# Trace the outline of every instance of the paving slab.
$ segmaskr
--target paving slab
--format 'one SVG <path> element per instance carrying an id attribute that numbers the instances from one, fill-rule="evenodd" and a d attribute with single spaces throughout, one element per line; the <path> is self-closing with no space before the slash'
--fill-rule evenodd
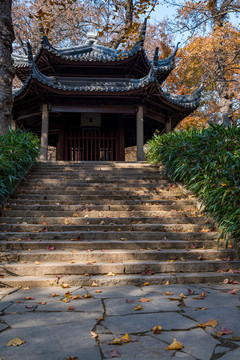
<path id="1" fill-rule="evenodd" d="M 94 287 L 72 287 L 64 289 L 60 286 L 45 288 L 15 289 L 14 292 L 7 290 L 0 301 L 0 307 L 2 314 L 0 321 L 0 357 L 4 360 L 63 360 L 73 356 L 81 360 L 94 360 L 111 359 L 111 351 L 115 349 L 119 355 L 120 359 L 129 360 L 175 359 L 198 360 L 215 360 L 219 358 L 226 360 L 240 359 L 240 342 L 230 340 L 233 335 L 240 336 L 239 314 L 240 316 L 239 295 L 228 293 L 233 288 L 226 284 L 221 284 L 212 286 L 172 284 L 166 285 L 106 287 L 102 286 Z M 120 346 L 108 344 L 116 337 L 120 337 L 128 333 L 131 340 L 138 340 Z M 173 351 L 167 351 L 166 347 L 172 342 L 174 337 L 184 345 L 183 350 Z M 199 322 L 204 323 L 212 318 L 218 321 L 217 329 L 208 327 L 204 329 L 196 327 Z M 19 336 L 26 344 L 16 347 L 6 347 L 7 341 Z M 81 295 L 80 300 L 72 300 L 68 303 L 61 301 L 69 290 L 70 296 Z M 223 326 L 235 332 L 233 334 L 216 337 L 217 332 L 221 330 Z M 141 297 L 153 301 L 141 302 L 143 309 L 135 312 L 133 308 L 138 305 Z M 157 325 L 161 325 L 164 329 L 160 334 L 154 335 L 151 329 Z M 169 298 L 179 299 L 181 293 L 187 295 L 183 302 L 176 300 L 169 300 Z M 202 299 L 195 299 L 205 291 L 207 295 Z M 196 307 L 206 306 L 207 310 L 196 310 Z M 86 293 L 90 294 L 92 298 L 81 298 Z M 91 330 L 97 334 L 97 338 L 92 337 Z M 31 300 L 26 300 L 25 297 L 35 297 Z M 52 293 L 57 293 L 58 297 L 52 297 Z M 74 310 L 68 310 L 69 306 L 73 306 Z M 168 290 L 169 295 L 165 295 Z"/>

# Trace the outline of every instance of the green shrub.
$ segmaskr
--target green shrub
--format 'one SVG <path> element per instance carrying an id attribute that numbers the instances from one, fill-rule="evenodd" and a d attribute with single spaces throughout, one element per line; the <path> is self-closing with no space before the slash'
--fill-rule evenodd
<path id="1" fill-rule="evenodd" d="M 17 181 L 23 177 L 27 170 L 29 166 L 35 162 L 38 155 L 40 146 L 38 137 L 35 134 L 21 130 L 14 130 L 10 129 L 8 133 L 0 137 L 0 203 L 10 195 L 14 188 Z"/>
<path id="2" fill-rule="evenodd" d="M 149 162 L 158 163 L 162 163 L 165 170 L 173 180 L 182 182 L 185 186 L 199 197 L 202 203 L 205 208 L 205 212 L 212 215 L 216 221 L 221 232 L 221 237 L 225 238 L 227 247 L 230 240 L 232 238 L 239 252 L 240 240 L 240 128 L 236 127 L 226 128 L 222 125 L 211 125 L 210 127 L 200 130 L 194 129 L 181 132 L 177 131 L 160 136 L 156 134 L 148 143 L 147 157 Z"/>

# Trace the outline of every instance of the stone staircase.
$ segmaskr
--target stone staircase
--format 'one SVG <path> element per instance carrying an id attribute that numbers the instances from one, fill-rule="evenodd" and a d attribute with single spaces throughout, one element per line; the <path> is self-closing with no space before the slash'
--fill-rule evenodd
<path id="1" fill-rule="evenodd" d="M 75 163 L 71 162 L 54 162 L 52 163 L 40 163 L 34 166 L 14 194 L 4 206 L 0 220 L 1 229 L 0 236 L 1 257 L 0 274 L 0 284 L 11 286 L 48 286 L 66 283 L 74 286 L 91 285 L 93 281 L 99 285 L 107 285 L 183 283 L 221 282 L 225 279 L 240 279 L 240 262 L 234 259 L 234 253 L 232 249 L 217 248 L 218 236 L 211 223 L 207 221 L 197 209 L 194 200 L 189 196 L 184 195 L 179 187 L 171 183 L 161 172 L 158 167 L 142 163 L 90 162 Z"/>

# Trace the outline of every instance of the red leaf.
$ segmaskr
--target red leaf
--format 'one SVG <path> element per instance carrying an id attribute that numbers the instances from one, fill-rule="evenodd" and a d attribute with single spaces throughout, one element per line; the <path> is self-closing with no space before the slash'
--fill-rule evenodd
<path id="1" fill-rule="evenodd" d="M 54 245 L 50 245 L 52 246 L 48 246 L 47 249 L 51 251 L 51 250 L 55 250 L 55 249 Z"/>
<path id="2" fill-rule="evenodd" d="M 126 303 L 133 303 L 135 301 L 133 300 L 126 300 Z"/>

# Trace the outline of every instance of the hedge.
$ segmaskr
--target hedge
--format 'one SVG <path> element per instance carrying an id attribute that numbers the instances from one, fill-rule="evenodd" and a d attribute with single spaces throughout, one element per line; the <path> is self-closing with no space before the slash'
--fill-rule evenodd
<path id="1" fill-rule="evenodd" d="M 201 130 L 195 129 L 188 129 L 185 131 L 175 131 L 161 136 L 156 133 L 148 143 L 147 158 L 150 163 L 162 163 L 166 172 L 173 180 L 181 182 L 191 191 L 198 196 L 204 208 L 205 213 L 212 215 L 218 225 L 221 234 L 220 237 L 226 239 L 226 248 L 232 239 L 235 246 L 239 253 L 240 247 L 240 128 L 236 126 L 230 128 L 226 128 L 222 125 L 210 125 L 210 127 Z"/>
<path id="2" fill-rule="evenodd" d="M 13 190 L 18 180 L 22 178 L 28 169 L 30 165 L 34 163 L 39 154 L 40 145 L 38 137 L 35 134 L 18 129 L 19 130 L 14 130 L 10 129 L 8 133 L 4 135 L 0 136 L 0 203 L 3 203 Z"/>

